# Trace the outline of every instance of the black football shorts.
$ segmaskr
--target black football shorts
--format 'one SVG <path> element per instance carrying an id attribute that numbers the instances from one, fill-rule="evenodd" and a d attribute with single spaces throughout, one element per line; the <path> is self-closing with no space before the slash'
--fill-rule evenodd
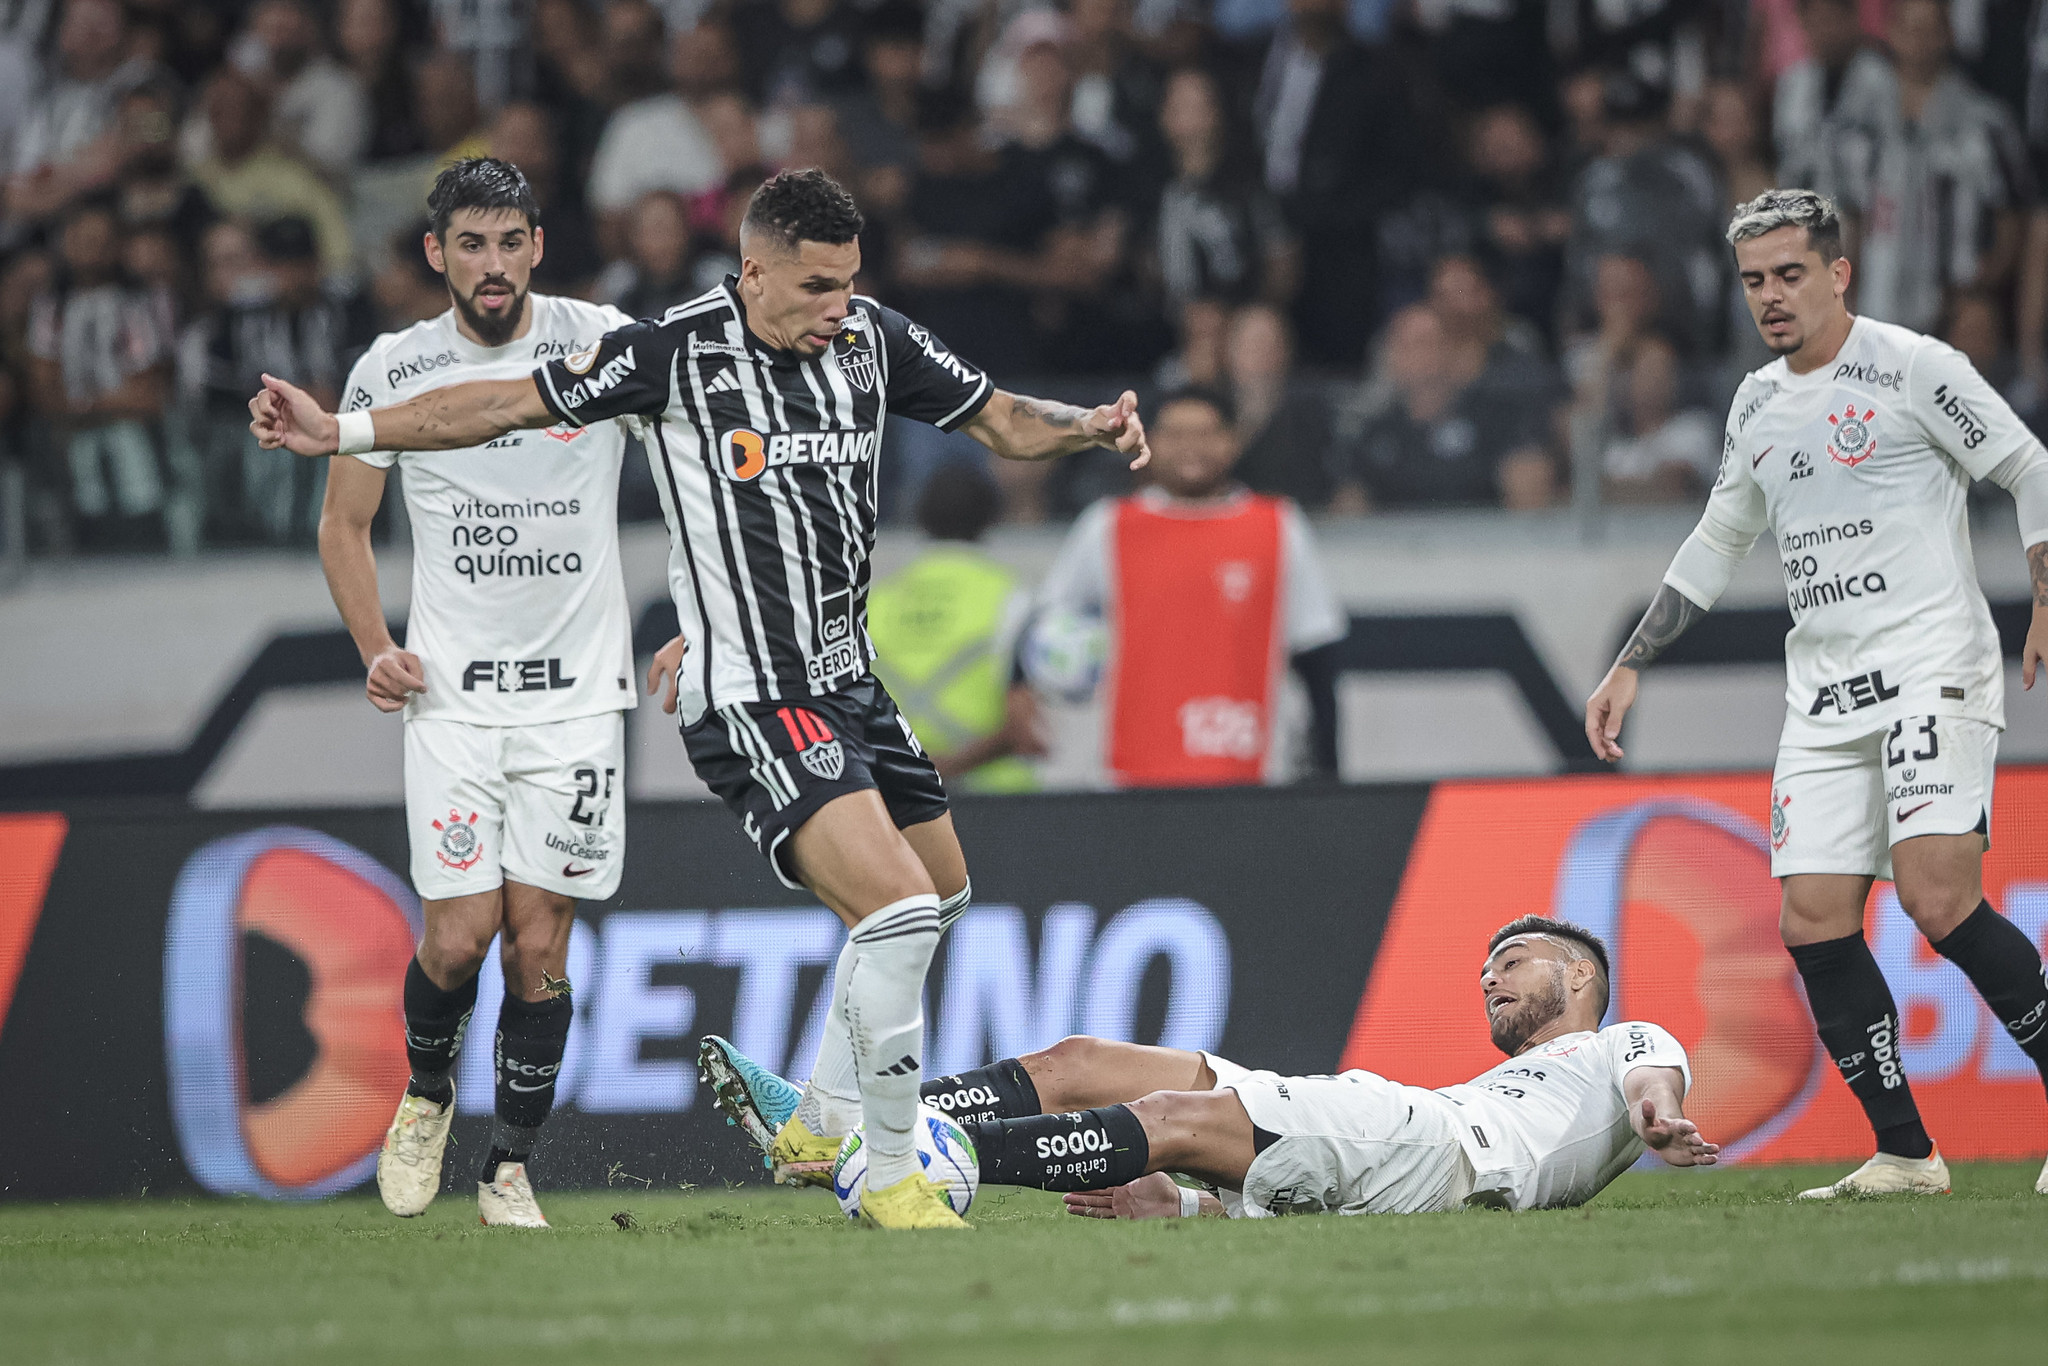
<path id="1" fill-rule="evenodd" d="M 790 888 L 803 889 L 788 858 L 787 839 L 825 803 L 864 788 L 878 791 L 898 829 L 924 823 L 947 813 L 948 805 L 941 778 L 884 687 L 871 674 L 845 689 L 806 698 L 732 704 L 712 709 L 681 733 L 696 773 L 740 819 L 745 833 L 769 860 L 777 877 Z"/>

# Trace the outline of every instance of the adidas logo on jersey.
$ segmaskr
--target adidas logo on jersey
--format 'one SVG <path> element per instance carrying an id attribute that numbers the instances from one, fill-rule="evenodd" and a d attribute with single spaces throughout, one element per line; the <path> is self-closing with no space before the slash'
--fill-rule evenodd
<path id="1" fill-rule="evenodd" d="M 705 386 L 706 393 L 721 393 L 735 391 L 741 387 L 733 370 L 727 369 L 718 372 Z"/>

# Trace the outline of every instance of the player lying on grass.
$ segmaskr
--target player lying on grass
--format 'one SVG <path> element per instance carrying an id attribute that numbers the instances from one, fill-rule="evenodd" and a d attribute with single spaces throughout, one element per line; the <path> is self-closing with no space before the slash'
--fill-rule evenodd
<path id="1" fill-rule="evenodd" d="M 959 1120 L 977 1147 L 982 1182 L 1064 1191 L 1069 1212 L 1102 1219 L 1210 1214 L 1255 1217 L 1297 1212 L 1420 1213 L 1477 1205 L 1522 1209 L 1581 1205 L 1649 1149 L 1671 1166 L 1713 1165 L 1719 1152 L 1682 1113 L 1690 1074 L 1684 1050 L 1664 1028 L 1639 1021 L 1600 1027 L 1609 1001 L 1608 957 L 1599 938 L 1570 923 L 1529 916 L 1505 925 L 1492 937 L 1479 979 L 1492 1039 L 1509 1059 L 1465 1084 L 1429 1091 L 1360 1070 L 1329 1076 L 1284 1077 L 1243 1067 L 1212 1054 L 1075 1037 L 1045 1051 L 923 1084 L 923 1099 Z M 699 1060 L 720 1109 L 765 1149 L 800 1092 L 715 1037 L 705 1039 Z M 1184 1173 L 1213 1187 L 1214 1195 L 1181 1188 L 1166 1173 Z"/>

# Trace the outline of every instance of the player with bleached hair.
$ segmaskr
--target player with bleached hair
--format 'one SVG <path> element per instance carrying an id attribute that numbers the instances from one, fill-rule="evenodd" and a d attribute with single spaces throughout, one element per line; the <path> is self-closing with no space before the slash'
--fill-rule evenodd
<path id="1" fill-rule="evenodd" d="M 1713 1165 L 1719 1152 L 1682 1113 L 1691 1075 L 1684 1049 L 1665 1029 L 1639 1020 L 1602 1026 L 1610 995 L 1607 949 L 1595 935 L 1567 922 L 1526 915 L 1494 933 L 1478 976 L 1491 1036 L 1508 1060 L 1464 1084 L 1430 1090 L 1357 1069 L 1332 1076 L 1285 1076 L 1252 1070 L 1209 1053 L 1074 1037 L 1034 1054 L 924 1083 L 922 1099 L 960 1121 L 976 1147 L 982 1182 L 1063 1191 L 1068 1212 L 1094 1218 L 1155 1218 L 1203 1214 L 1257 1217 L 1293 1213 L 1423 1213 L 1477 1205 L 1521 1209 L 1575 1206 L 1592 1198 L 1648 1149 L 1674 1167 Z M 720 1109 L 764 1149 L 800 1091 L 713 1036 L 700 1046 L 700 1066 Z M 1182 1186 L 1165 1173 L 1182 1173 L 1210 1186 L 1212 1194 Z"/>
<path id="2" fill-rule="evenodd" d="M 1778 359 L 1745 378 L 1730 407 L 1720 473 L 1698 526 L 1676 554 L 1644 618 L 1586 707 L 1586 735 L 1599 758 L 1620 760 L 1619 734 L 1644 669 L 1712 607 L 1764 529 L 1775 535 L 1794 624 L 1786 639 L 1788 709 L 1772 784 L 1772 874 L 1782 880 L 1781 935 L 1802 977 L 1821 1039 L 1874 1129 L 1876 1154 L 1856 1171 L 1803 1197 L 1949 1191 L 1949 1171 L 1921 1121 L 1903 1065 L 1901 1015 L 1861 929 L 1873 880 L 1894 879 L 1900 905 L 1941 956 L 1958 966 L 2048 1081 L 2048 977 L 2036 946 L 1984 898 L 1981 863 L 1989 845 L 1997 740 L 2004 723 L 2001 643 L 1975 576 L 1966 502 L 1972 480 L 1991 480 L 2014 494 L 2033 588 L 2033 613 L 2021 656 L 2028 689 L 2048 648 L 2048 452 L 1962 354 L 1939 340 L 1847 311 L 1851 272 L 1836 206 L 1810 189 L 1774 189 L 1740 206 L 1727 232 L 1755 325 Z M 2048 1195 L 2048 1165 L 2035 1186 Z"/>

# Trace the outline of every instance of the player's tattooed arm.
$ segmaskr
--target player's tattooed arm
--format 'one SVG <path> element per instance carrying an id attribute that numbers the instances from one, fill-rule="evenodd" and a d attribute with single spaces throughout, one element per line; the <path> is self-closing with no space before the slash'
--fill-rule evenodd
<path id="1" fill-rule="evenodd" d="M 502 381 L 478 381 L 434 390 L 403 403 L 370 410 L 375 435 L 371 449 L 391 451 L 459 449 L 479 445 L 513 430 L 549 426 L 555 419 L 540 395 L 537 382 L 530 378 Z M 264 449 L 284 448 L 303 456 L 329 456 L 338 449 L 340 422 L 302 389 L 265 374 L 263 391 L 250 400 L 251 430 Z"/>
<path id="2" fill-rule="evenodd" d="M 1002 458 L 1043 461 L 1099 445 L 1131 456 L 1133 470 L 1148 464 L 1150 455 L 1134 392 L 1126 391 L 1115 403 L 1088 408 L 996 390 L 981 410 L 963 428 Z"/>
<path id="3" fill-rule="evenodd" d="M 1639 671 L 1645 668 L 1706 614 L 1705 610 L 1668 584 L 1662 584 L 1641 621 L 1616 660 L 1617 666 Z"/>
<path id="4" fill-rule="evenodd" d="M 2022 672 L 2024 690 L 2031 690 L 2041 667 L 2048 662 L 2048 541 L 2029 546 L 2026 553 L 2029 568 L 2032 592 L 2033 612 L 2023 650 Z"/>

